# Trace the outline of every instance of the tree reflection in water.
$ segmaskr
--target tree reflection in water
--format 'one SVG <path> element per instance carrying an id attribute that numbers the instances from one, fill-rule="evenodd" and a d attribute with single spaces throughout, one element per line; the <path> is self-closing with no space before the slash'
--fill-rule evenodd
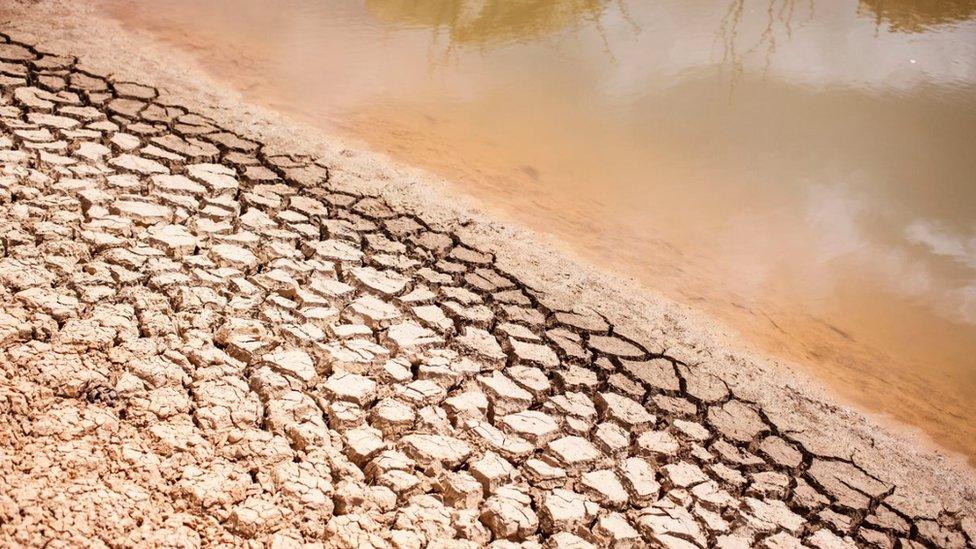
<path id="1" fill-rule="evenodd" d="M 858 11 L 859 15 L 868 15 L 873 16 L 878 26 L 885 24 L 891 31 L 915 33 L 925 32 L 937 26 L 954 24 L 970 20 L 976 15 L 976 0 L 860 0 Z"/>
<path id="2" fill-rule="evenodd" d="M 371 14 L 382 21 L 446 30 L 452 43 L 485 45 L 511 41 L 520 41 L 555 32 L 582 21 L 598 22 L 606 4 L 606 0 L 521 0 L 365 0 L 365 6 Z"/>
<path id="3" fill-rule="evenodd" d="M 816 13 L 814 0 L 733 0 L 727 7 L 715 39 L 723 44 L 723 63 L 730 71 L 730 95 L 749 62 L 754 58 L 761 62 L 763 77 L 767 73 L 777 49 L 778 40 L 791 38 L 794 29 L 814 20 Z M 976 0 L 858 0 L 857 15 L 864 17 L 873 17 L 880 32 L 883 25 L 890 32 L 922 33 L 939 26 L 955 24 L 973 19 L 976 14 Z M 765 26 L 750 29 L 741 37 L 743 16 L 746 9 L 762 8 L 766 12 Z"/>
<path id="4" fill-rule="evenodd" d="M 604 52 L 612 62 L 616 62 L 603 26 L 602 18 L 611 3 L 635 34 L 640 32 L 640 27 L 630 15 L 626 0 L 369 0 L 365 0 L 365 6 L 372 16 L 383 22 L 429 28 L 435 33 L 431 45 L 431 68 L 440 64 L 456 52 L 456 48 L 466 46 L 488 47 L 511 42 L 526 42 L 569 29 L 577 31 L 584 25 L 591 24 L 602 39 Z M 433 58 L 438 52 L 440 32 L 447 34 L 447 43 L 442 45 L 442 58 Z"/>
<path id="5" fill-rule="evenodd" d="M 736 82 L 744 71 L 746 61 L 754 55 L 761 55 L 763 59 L 763 75 L 767 72 L 776 49 L 778 32 L 784 33 L 787 38 L 791 37 L 795 24 L 794 20 L 801 2 L 797 0 L 767 0 L 765 7 L 767 16 L 765 25 L 750 46 L 744 49 L 738 47 L 740 27 L 747 0 L 734 0 L 730 3 L 716 36 L 724 44 L 723 64 L 728 66 L 731 72 L 732 91 Z M 814 0 L 808 0 L 804 3 L 808 14 L 804 22 L 814 19 Z"/>

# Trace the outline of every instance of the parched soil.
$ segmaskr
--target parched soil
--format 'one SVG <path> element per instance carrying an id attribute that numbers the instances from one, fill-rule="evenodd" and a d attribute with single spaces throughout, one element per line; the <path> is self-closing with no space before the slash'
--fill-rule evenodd
<path id="1" fill-rule="evenodd" d="M 261 143 L 160 97 L 153 86 L 110 79 L 64 56 L 48 55 L 0 34 L 0 386 L 0 545 L 105 546 L 300 545 L 309 541 L 335 547 L 574 547 L 603 546 L 730 547 L 975 546 L 976 522 L 968 509 L 858 465 L 859 447 L 838 451 L 766 406 L 740 397 L 703 365 L 670 355 L 660 342 L 632 336 L 589 308 L 555 305 L 476 245 L 368 192 L 331 185 L 329 162 L 303 156 L 273 154 Z"/>

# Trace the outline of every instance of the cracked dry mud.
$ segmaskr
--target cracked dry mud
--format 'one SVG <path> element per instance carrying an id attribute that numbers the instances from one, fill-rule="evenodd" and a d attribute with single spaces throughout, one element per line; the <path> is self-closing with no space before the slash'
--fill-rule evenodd
<path id="1" fill-rule="evenodd" d="M 288 547 L 311 541 L 338 547 L 589 547 L 974 546 L 976 521 L 965 513 L 940 511 L 920 515 L 912 498 L 848 461 L 813 454 L 796 433 L 779 431 L 759 406 L 733 397 L 723 381 L 618 333 L 610 322 L 593 312 L 557 310 L 484 253 L 375 197 L 330 190 L 329 167 L 312 158 L 272 155 L 260 144 L 164 100 L 148 85 L 107 80 L 67 58 L 45 54 L 0 37 L 0 292 L 0 542 L 4 545 L 157 545 L 246 544 Z"/>

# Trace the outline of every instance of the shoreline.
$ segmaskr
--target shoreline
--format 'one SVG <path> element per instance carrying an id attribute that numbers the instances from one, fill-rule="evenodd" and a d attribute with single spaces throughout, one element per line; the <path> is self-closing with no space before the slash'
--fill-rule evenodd
<path id="1" fill-rule="evenodd" d="M 76 39 L 73 43 L 64 38 L 52 39 L 53 31 L 42 44 L 65 51 L 81 45 L 98 65 L 93 65 L 105 73 L 137 79 L 145 68 L 166 79 L 163 89 L 169 87 L 173 98 L 205 112 L 217 120 L 231 123 L 282 149 L 297 147 L 305 154 L 320 156 L 325 162 L 343 159 L 336 171 L 341 177 L 337 182 L 367 188 L 408 209 L 421 211 L 446 227 L 466 229 L 473 225 L 471 236 L 481 237 L 500 252 L 500 258 L 518 266 L 545 264 L 541 269 L 525 272 L 547 282 L 546 267 L 558 266 L 560 272 L 550 278 L 573 277 L 576 285 L 581 286 L 592 280 L 611 290 L 617 303 L 627 302 L 627 295 L 641 295 L 642 306 L 679 314 L 678 318 L 697 315 L 691 307 L 680 305 L 631 280 L 624 280 L 559 255 L 551 251 L 552 243 L 545 236 L 484 216 L 482 205 L 441 179 L 418 168 L 396 164 L 384 155 L 370 151 L 351 148 L 347 140 L 328 135 L 307 124 L 296 122 L 285 114 L 252 104 L 242 102 L 240 93 L 223 85 L 199 68 L 191 56 L 148 41 L 148 35 L 140 33 L 146 41 L 135 46 L 128 54 L 136 53 L 142 66 L 138 68 L 132 63 L 120 65 L 111 58 L 115 50 L 105 44 L 85 44 Z M 784 370 L 784 378 L 799 383 L 803 391 L 823 395 L 826 402 L 843 401 L 839 396 L 821 385 L 815 378 L 791 365 L 779 361 L 764 359 L 772 368 Z M 683 329 L 706 341 L 718 336 L 724 345 L 742 345 L 730 328 L 705 318 L 693 318 Z M 930 440 L 923 445 L 954 460 L 965 459 Z M 889 428 L 907 433 L 918 432 L 914 427 L 876 417 L 875 421 L 887 423 Z M 117 23 L 97 16 L 90 7 L 84 14 L 90 19 L 125 32 Z M 179 60 L 169 71 L 152 58 L 161 59 L 164 55 L 178 55 Z M 850 408 L 855 413 L 871 417 L 871 413 L 843 402 L 839 407 Z M 974 476 L 976 471 L 969 463 L 960 463 Z M 633 316 L 633 307 L 627 307 L 621 316 Z M 56 0 L 50 3 L 61 9 L 69 8 Z M 370 176 L 383 183 L 362 181 Z M 297 136 L 288 137 L 289 131 L 299 130 Z M 749 358 L 762 359 L 754 350 Z M 393 191 L 382 189 L 388 185 L 397 187 Z M 28 34 L 43 30 L 34 26 Z M 208 99 L 218 100 L 216 109 Z M 52 40 L 64 42 L 55 46 Z M 117 47 L 126 40 L 118 40 Z"/>
<path id="2" fill-rule="evenodd" d="M 920 429 L 938 446 L 971 459 L 976 455 L 976 436 L 967 399 L 965 337 L 947 325 L 924 321 L 919 311 L 880 298 L 868 288 L 862 293 L 842 281 L 871 271 L 834 272 L 831 279 L 849 298 L 841 309 L 833 298 L 815 299 L 786 289 L 798 281 L 786 272 L 768 280 L 759 293 L 742 292 L 743 280 L 724 273 L 720 252 L 709 242 L 729 239 L 734 227 L 718 230 L 711 236 L 689 240 L 682 229 L 668 235 L 659 230 L 672 216 L 646 208 L 640 225 L 635 225 L 634 213 L 603 203 L 599 195 L 572 189 L 573 183 L 549 164 L 541 171 L 555 174 L 555 180 L 503 184 L 503 166 L 520 164 L 517 159 L 490 146 L 479 147 L 452 130 L 453 142 L 439 130 L 428 128 L 408 102 L 404 112 L 386 107 L 359 123 L 360 113 L 374 110 L 368 103 L 357 107 L 318 110 L 308 101 L 317 94 L 310 81 L 294 80 L 269 60 L 275 56 L 257 44 L 252 52 L 231 24 L 229 42 L 217 44 L 217 32 L 200 32 L 213 23 L 209 16 L 198 22 L 183 14 L 158 12 L 159 6 L 125 7 L 126 2 L 105 2 L 98 15 L 118 22 L 138 42 L 147 41 L 188 54 L 195 65 L 220 84 L 241 93 L 241 101 L 275 110 L 330 137 L 347 140 L 350 149 L 383 153 L 392 164 L 419 167 L 429 172 L 417 175 L 416 180 L 445 180 L 455 195 L 468 195 L 487 218 L 544 235 L 547 244 L 570 256 L 574 262 L 594 266 L 670 300 L 691 307 L 702 316 L 734 331 L 728 345 L 792 364 L 823 385 L 842 402 L 881 418 L 893 429 L 902 424 Z M 712 219 L 715 213 L 688 206 L 669 210 L 693 212 L 696 223 Z M 442 120 L 450 126 L 468 117 L 448 104 Z M 896 338 L 892 327 L 878 328 L 878 318 L 899 318 Z M 233 53 L 238 45 L 255 64 L 243 66 Z M 810 237 L 831 238 L 828 227 Z M 317 72 L 317 64 L 308 64 L 309 74 Z M 647 199 L 636 188 L 635 201 Z M 943 340 L 934 334 L 955 334 Z M 807 272 L 800 260 L 796 269 Z M 727 184 L 719 179 L 715 183 L 719 188 Z M 926 341 L 922 347 L 909 341 Z"/>
<path id="3" fill-rule="evenodd" d="M 805 446 L 810 455 L 850 461 L 859 469 L 892 485 L 891 499 L 897 499 L 907 516 L 936 518 L 944 510 L 959 512 L 976 507 L 976 473 L 961 457 L 936 449 L 909 428 L 839 403 L 840 399 L 799 368 L 769 359 L 746 349 L 731 331 L 636 284 L 582 265 L 563 251 L 556 252 L 550 239 L 486 216 L 474 201 L 465 198 L 454 188 L 414 168 L 399 166 L 375 154 L 351 149 L 345 143 L 277 113 L 241 102 L 239 94 L 210 79 L 183 54 L 163 53 L 156 44 L 127 42 L 125 30 L 78 7 L 56 1 L 35 5 L 21 4 L 9 10 L 22 12 L 4 26 L 4 32 L 19 28 L 11 37 L 42 49 L 73 54 L 94 72 L 112 74 L 116 81 L 149 82 L 168 96 L 234 130 L 282 152 L 313 155 L 330 168 L 329 188 L 382 197 L 391 207 L 418 215 L 430 226 L 455 235 L 480 250 L 493 252 L 499 270 L 514 274 L 551 309 L 588 308 L 605 316 L 622 336 L 657 346 L 647 350 L 717 376 L 729 387 L 734 398 L 757 406 L 765 420 Z M 50 24 L 56 14 L 63 27 Z"/>
<path id="4" fill-rule="evenodd" d="M 774 356 L 752 344 L 733 327 L 688 304 L 679 303 L 653 288 L 643 284 L 633 275 L 599 268 L 567 242 L 524 226 L 502 209 L 464 192 L 462 188 L 427 170 L 399 162 L 384 153 L 373 150 L 362 140 L 328 133 L 307 121 L 297 119 L 288 113 L 247 101 L 242 93 L 209 74 L 191 54 L 156 38 L 148 31 L 124 29 L 119 21 L 102 16 L 93 7 L 91 17 L 140 40 L 138 47 L 144 62 L 153 70 L 172 79 L 174 99 L 182 102 L 202 93 L 210 93 L 227 105 L 215 110 L 203 100 L 195 102 L 197 108 L 210 110 L 209 115 L 248 129 L 286 149 L 303 148 L 302 153 L 336 162 L 333 170 L 357 179 L 353 186 L 371 185 L 387 199 L 408 209 L 430 215 L 454 230 L 474 228 L 470 235 L 484 237 L 484 243 L 507 259 L 517 270 L 527 257 L 530 263 L 546 265 L 537 273 L 545 285 L 552 286 L 551 280 L 571 278 L 580 286 L 590 283 L 612 291 L 616 304 L 625 303 L 631 295 L 639 296 L 644 306 L 650 303 L 669 314 L 676 314 L 682 329 L 691 331 L 709 346 L 729 350 L 782 371 L 782 378 L 799 383 L 804 391 L 823 396 L 832 403 L 862 415 L 927 452 L 938 453 L 976 477 L 975 457 L 943 446 L 920 427 L 905 423 L 881 412 L 872 411 L 843 396 L 817 377 L 813 368 Z M 178 68 L 168 72 L 152 60 L 179 57 Z M 111 74 L 123 74 L 123 68 L 108 60 L 101 69 Z M 547 278 L 543 272 L 550 266 L 558 266 L 560 273 Z M 360 180 L 374 178 L 384 182 L 380 186 Z M 297 131 L 301 137 L 284 137 L 290 131 Z M 259 127 L 243 120 L 252 116 Z M 181 80 L 186 73 L 192 74 L 185 82 Z M 139 71 L 131 71 L 134 79 Z M 638 314 L 633 322 L 641 322 Z"/>

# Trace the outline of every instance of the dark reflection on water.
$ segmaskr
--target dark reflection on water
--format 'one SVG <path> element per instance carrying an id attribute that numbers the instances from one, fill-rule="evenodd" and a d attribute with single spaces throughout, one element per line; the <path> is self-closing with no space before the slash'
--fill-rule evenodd
<path id="1" fill-rule="evenodd" d="M 764 349 L 805 364 L 848 398 L 926 430 L 944 444 L 976 457 L 976 96 L 976 27 L 973 1 L 845 0 L 210 0 L 105 0 L 110 14 L 197 54 L 203 66 L 258 101 L 442 175 L 501 213 L 559 238 L 571 251 L 722 319 Z"/>
<path id="2" fill-rule="evenodd" d="M 769 68 L 779 44 L 792 38 L 794 30 L 816 22 L 818 5 L 822 8 L 840 5 L 810 0 L 732 0 L 728 4 L 716 36 L 724 48 L 722 61 L 731 69 L 730 83 L 734 86 L 736 79 L 743 71 L 748 58 L 753 57 L 762 68 L 764 75 Z M 876 36 L 884 26 L 884 31 L 911 33 L 923 33 L 941 26 L 952 25 L 969 21 L 976 17 L 976 0 L 929 1 L 925 0 L 860 0 L 855 11 L 859 16 L 869 17 L 876 22 Z M 744 17 L 753 24 L 751 35 L 740 36 L 740 27 Z M 756 12 L 763 13 L 757 17 Z"/>
<path id="3" fill-rule="evenodd" d="M 917 33 L 929 30 L 936 26 L 953 24 L 970 20 L 976 16 L 976 0 L 860 0 L 859 10 L 860 14 L 873 16 L 879 25 L 883 24 L 888 26 L 892 31 Z"/>
<path id="4" fill-rule="evenodd" d="M 417 1 L 411 0 L 365 0 L 365 6 L 369 13 L 379 20 L 392 24 L 422 26 L 447 29 L 451 40 L 460 44 L 487 44 L 512 40 L 523 40 L 557 31 L 576 23 L 581 19 L 593 21 L 598 20 L 604 8 L 605 0 L 564 0 L 556 2 L 549 0 L 528 0 L 512 1 L 498 0 L 476 1 L 440 0 Z"/>

